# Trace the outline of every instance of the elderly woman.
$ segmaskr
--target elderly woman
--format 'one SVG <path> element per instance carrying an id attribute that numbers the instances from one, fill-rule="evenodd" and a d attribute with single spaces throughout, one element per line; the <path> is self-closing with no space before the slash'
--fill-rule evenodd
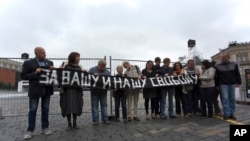
<path id="1" fill-rule="evenodd" d="M 60 94 L 60 103 L 62 115 L 64 118 L 66 115 L 68 123 L 68 127 L 67 130 L 71 130 L 72 128 L 76 129 L 80 129 L 79 128 L 76 123 L 77 116 L 80 116 L 82 112 L 83 102 L 83 92 L 82 88 L 77 87 L 65 86 L 64 86 Z M 71 52 L 68 57 L 68 61 L 65 65 L 65 63 L 62 64 L 61 68 L 70 70 L 79 71 L 83 71 L 79 64 L 80 58 L 80 54 L 77 52 Z M 72 127 L 71 117 L 73 117 L 73 125 Z"/>

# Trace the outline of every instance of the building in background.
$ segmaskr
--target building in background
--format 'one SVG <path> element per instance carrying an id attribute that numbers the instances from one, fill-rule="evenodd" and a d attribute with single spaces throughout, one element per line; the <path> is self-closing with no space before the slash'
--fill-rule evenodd
<path id="1" fill-rule="evenodd" d="M 22 62 L 16 61 L 11 59 L 1 58 L 0 59 L 0 88 L 6 89 L 15 88 L 17 87 L 17 82 L 21 80 L 20 78 L 20 74 L 22 66 Z"/>
<path id="2" fill-rule="evenodd" d="M 242 88 L 242 93 L 244 93 L 244 95 L 249 96 L 250 94 L 250 87 L 249 85 L 249 90 L 246 88 L 248 87 L 246 84 L 247 77 L 246 71 L 249 70 L 250 70 L 250 42 L 244 42 L 238 43 L 235 41 L 231 42 L 230 42 L 227 48 L 223 49 L 219 49 L 219 52 L 211 57 L 212 60 L 218 62 L 220 61 L 220 54 L 221 52 L 225 52 L 229 53 L 230 57 L 230 60 L 235 62 L 238 64 L 241 75 L 242 81 L 241 90 Z"/>

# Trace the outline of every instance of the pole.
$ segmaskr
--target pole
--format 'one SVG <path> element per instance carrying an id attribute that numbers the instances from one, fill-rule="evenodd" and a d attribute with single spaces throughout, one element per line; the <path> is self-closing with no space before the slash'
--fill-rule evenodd
<path id="1" fill-rule="evenodd" d="M 2 115 L 2 107 L 0 107 L 0 119 L 4 119 L 4 117 Z"/>

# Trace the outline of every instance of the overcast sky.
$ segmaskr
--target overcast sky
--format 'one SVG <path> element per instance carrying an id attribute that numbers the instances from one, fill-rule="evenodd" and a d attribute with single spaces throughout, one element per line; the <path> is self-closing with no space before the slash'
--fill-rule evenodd
<path id="1" fill-rule="evenodd" d="M 71 51 L 76 51 L 80 52 L 82 58 L 111 56 L 117 59 L 133 59 L 146 60 L 153 59 L 157 56 L 162 58 L 169 57 L 173 61 L 177 61 L 180 56 L 188 55 L 188 50 L 187 43 L 188 39 L 196 39 L 196 47 L 201 53 L 202 59 L 208 59 L 219 51 L 219 48 L 227 48 L 229 41 L 250 42 L 250 1 L 248 0 L 0 0 L 0 57 L 20 57 L 20 54 L 25 52 L 30 54 L 30 57 L 34 57 L 33 50 L 35 46 L 43 46 L 46 50 L 48 58 L 55 57 L 67 57 Z"/>

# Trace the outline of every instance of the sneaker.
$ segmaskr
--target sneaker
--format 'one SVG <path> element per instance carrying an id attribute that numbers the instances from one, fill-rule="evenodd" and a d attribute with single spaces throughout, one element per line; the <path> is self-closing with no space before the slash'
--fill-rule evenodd
<path id="1" fill-rule="evenodd" d="M 95 121 L 93 121 L 93 125 L 98 125 L 99 123 Z"/>
<path id="2" fill-rule="evenodd" d="M 146 114 L 146 120 L 149 120 L 149 114 Z"/>
<path id="3" fill-rule="evenodd" d="M 187 115 L 184 115 L 184 118 L 189 118 L 189 115 L 185 114 Z"/>
<path id="4" fill-rule="evenodd" d="M 192 113 L 187 113 L 188 116 L 192 116 Z"/>
<path id="5" fill-rule="evenodd" d="M 48 135 L 52 134 L 52 131 L 47 128 L 46 128 L 42 130 L 42 134 Z"/>
<path id="6" fill-rule="evenodd" d="M 136 121 L 140 121 L 140 118 L 136 117 L 132 118 Z"/>
<path id="7" fill-rule="evenodd" d="M 128 117 L 128 120 L 129 122 L 133 120 L 132 119 L 131 117 Z"/>
<path id="8" fill-rule="evenodd" d="M 127 119 L 123 119 L 123 122 L 126 123 L 127 123 Z"/>
<path id="9" fill-rule="evenodd" d="M 231 115 L 227 118 L 231 119 L 236 120 L 236 117 L 233 115 Z"/>
<path id="10" fill-rule="evenodd" d="M 104 124 L 110 125 L 110 121 L 106 120 L 107 121 L 103 121 Z"/>
<path id="11" fill-rule="evenodd" d="M 32 138 L 33 134 L 33 132 L 29 131 L 24 135 L 24 140 Z"/>
<path id="12" fill-rule="evenodd" d="M 68 126 L 66 129 L 66 131 L 71 131 L 72 130 L 72 126 Z"/>
<path id="13" fill-rule="evenodd" d="M 114 121 L 119 122 L 120 122 L 120 119 L 118 118 Z"/>

